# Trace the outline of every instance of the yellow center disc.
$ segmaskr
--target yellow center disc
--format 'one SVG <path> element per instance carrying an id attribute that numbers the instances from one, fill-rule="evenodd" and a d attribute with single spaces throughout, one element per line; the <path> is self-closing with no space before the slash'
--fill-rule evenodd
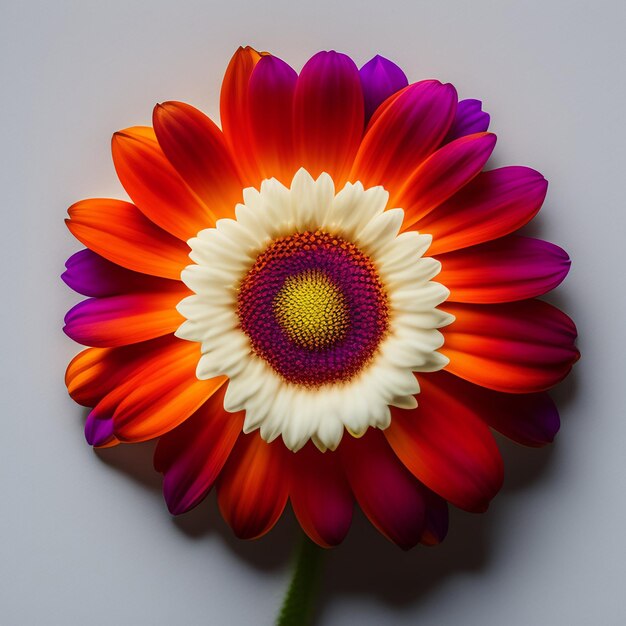
<path id="1" fill-rule="evenodd" d="M 322 349 L 336 342 L 344 337 L 349 325 L 348 310 L 343 293 L 329 278 L 326 274 L 318 270 L 307 270 L 297 275 L 287 278 L 274 300 L 274 312 L 279 323 L 288 336 L 295 343 L 310 350 Z"/>

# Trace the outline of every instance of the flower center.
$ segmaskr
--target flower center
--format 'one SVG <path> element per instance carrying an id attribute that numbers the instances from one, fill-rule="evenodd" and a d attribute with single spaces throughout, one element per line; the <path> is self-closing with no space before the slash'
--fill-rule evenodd
<path id="1" fill-rule="evenodd" d="M 299 385 L 312 386 L 347 381 L 356 375 L 371 359 L 388 329 L 388 299 L 375 267 L 370 258 L 352 243 L 323 231 L 306 231 L 277 239 L 260 254 L 239 285 L 237 312 L 241 327 L 250 339 L 254 352 L 272 366 L 285 380 Z"/>
<path id="2" fill-rule="evenodd" d="M 299 274 L 287 278 L 274 301 L 274 313 L 282 329 L 294 343 L 309 349 L 319 349 L 329 346 L 344 337 L 349 325 L 347 305 L 342 291 L 330 278 L 327 274 L 317 269 L 308 269 Z"/>

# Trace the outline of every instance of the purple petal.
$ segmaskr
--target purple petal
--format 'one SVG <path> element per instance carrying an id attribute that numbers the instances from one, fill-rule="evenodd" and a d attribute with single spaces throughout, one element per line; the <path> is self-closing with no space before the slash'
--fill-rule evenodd
<path id="1" fill-rule="evenodd" d="M 157 290 L 161 287 L 172 284 L 171 279 L 164 279 L 135 272 L 122 267 L 105 259 L 89 249 L 84 249 L 69 257 L 66 263 L 66 270 L 61 276 L 62 280 L 72 289 L 78 293 L 90 297 L 105 297 L 134 291 Z"/>
<path id="2" fill-rule="evenodd" d="M 480 132 L 484 132 L 489 128 L 490 117 L 488 113 L 482 111 L 482 101 L 474 99 L 466 99 L 458 102 L 455 118 L 445 140 L 446 143 L 454 140 L 460 137 Z"/>
<path id="3" fill-rule="evenodd" d="M 85 425 L 85 437 L 88 444 L 96 447 L 109 443 L 114 436 L 113 431 L 113 421 L 111 418 L 105 419 L 100 419 L 96 416 L 94 411 L 91 411 L 88 416 Z"/>
<path id="4" fill-rule="evenodd" d="M 401 68 L 389 60 L 377 54 L 359 70 L 364 99 L 365 109 L 365 123 L 367 123 L 375 111 L 382 102 L 395 93 L 408 85 L 408 80 Z"/>

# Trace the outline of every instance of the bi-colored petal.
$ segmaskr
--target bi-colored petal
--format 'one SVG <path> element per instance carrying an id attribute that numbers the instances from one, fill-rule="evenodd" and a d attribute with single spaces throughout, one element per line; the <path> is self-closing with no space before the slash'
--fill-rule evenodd
<path id="1" fill-rule="evenodd" d="M 92 298 L 79 303 L 66 313 L 64 332 L 74 340 L 85 345 L 97 347 L 112 347 L 141 342 L 173 332 L 186 320 L 176 311 L 176 305 L 190 292 L 182 283 L 178 283 L 177 289 L 167 292 L 127 294 L 102 298 Z"/>
<path id="2" fill-rule="evenodd" d="M 119 178 L 131 199 L 146 217 L 171 234 L 185 241 L 194 236 L 201 230 L 214 225 L 216 217 L 191 190 L 165 156 L 157 141 L 153 129 L 148 127 L 132 127 L 114 134 L 112 141 L 112 152 L 114 164 Z"/>
<path id="3" fill-rule="evenodd" d="M 286 504 L 289 492 L 288 455 L 293 454 L 288 451 L 280 440 L 267 444 L 256 431 L 249 435 L 241 435 L 225 467 L 219 477 L 217 485 L 219 507 L 222 514 L 239 538 L 252 539 L 267 533 L 274 525 L 282 513 Z"/>
<path id="4" fill-rule="evenodd" d="M 489 502 L 501 487 L 503 476 L 503 466 L 501 457 L 494 439 L 488 427 L 475 412 L 464 403 L 462 397 L 458 397 L 450 391 L 436 374 L 419 376 L 420 390 L 417 408 L 410 410 L 392 408 L 391 426 L 385 431 L 385 435 L 394 451 L 411 473 L 433 491 L 453 504 L 465 510 L 479 512 L 486 510 Z"/>
<path id="5" fill-rule="evenodd" d="M 354 504 L 352 494 L 336 454 L 328 452 L 323 454 L 310 443 L 293 456 L 290 498 L 294 512 L 301 526 L 310 538 L 323 547 L 337 546 L 345 538 L 351 523 Z"/>
<path id="6" fill-rule="evenodd" d="M 118 443 L 119 439 L 115 436 L 113 418 L 115 410 L 122 401 L 139 386 L 160 372 L 175 365 L 188 346 L 172 334 L 160 338 L 134 345 L 109 349 L 92 349 L 84 351 L 76 357 L 68 369 L 66 380 L 71 395 L 80 394 L 83 404 L 94 407 L 88 416 L 85 426 L 85 435 L 88 443 L 97 447 L 105 447 Z"/>
<path id="7" fill-rule="evenodd" d="M 188 104 L 177 102 L 167 102 L 156 106 L 153 115 L 154 128 L 160 146 L 169 160 L 181 176 L 205 205 L 213 216 L 217 218 L 234 216 L 235 205 L 242 200 L 242 185 L 221 131 L 206 115 Z"/>
<path id="8" fill-rule="evenodd" d="M 479 133 L 457 139 L 441 148 L 424 161 L 408 179 L 405 184 L 390 201 L 391 204 L 400 206 L 406 211 L 402 229 L 409 228 L 471 181 L 482 169 L 495 147 L 496 136 L 490 133 Z"/>
<path id="9" fill-rule="evenodd" d="M 293 136 L 293 100 L 298 74 L 287 64 L 275 56 L 267 55 L 259 60 L 251 76 L 248 89 L 249 115 L 250 130 L 254 152 L 257 157 L 258 167 L 262 178 L 276 178 L 284 184 L 289 184 L 299 164 L 295 159 Z"/>
<path id="10" fill-rule="evenodd" d="M 439 351 L 450 359 L 446 370 L 473 383 L 495 390 L 510 393 L 531 393 L 545 390 L 562 381 L 580 355 L 575 346 L 576 328 L 568 316 L 553 306 L 538 300 L 527 300 L 514 303 L 481 305 L 446 303 L 443 308 L 457 318 L 453 323 L 442 330 L 445 338 L 444 346 Z"/>
<path id="11" fill-rule="evenodd" d="M 490 242 L 440 255 L 436 258 L 442 263 L 442 270 L 437 276 L 437 281 L 445 285 L 450 291 L 449 301 L 479 303 L 507 302 L 532 298 L 546 293 L 560 284 L 569 271 L 570 261 L 566 252 L 558 246 L 538 239 L 511 235 Z"/>
<path id="12" fill-rule="evenodd" d="M 358 70 L 353 61 L 345 55 L 333 51 L 318 53 L 305 64 L 298 78 L 294 96 L 294 137 L 298 162 L 315 178 L 325 171 L 331 175 L 338 189 L 342 186 L 350 169 L 362 137 L 364 121 L 364 105 Z"/>
<path id="13" fill-rule="evenodd" d="M 233 56 L 228 66 L 223 80 L 220 98 L 220 118 L 226 142 L 230 152 L 234 156 L 235 164 L 244 186 L 258 186 L 260 179 L 259 162 L 255 154 L 250 123 L 249 91 L 250 79 L 257 64 L 268 53 L 258 52 L 247 45 L 238 49 Z"/>
<path id="14" fill-rule="evenodd" d="M 84 249 L 69 257 L 66 263 L 66 270 L 60 278 L 73 290 L 88 297 L 104 297 L 139 291 L 171 291 L 176 283 L 170 280 L 147 275 L 129 270 L 107 260 L 89 249 Z"/>
<path id="15" fill-rule="evenodd" d="M 533 218 L 540 209 L 547 191 L 547 181 L 538 172 L 526 167 L 511 166 L 480 173 L 477 177 L 451 198 L 415 223 L 413 229 L 433 235 L 433 241 L 428 254 L 436 255 L 492 240 L 510 233 L 520 228 Z"/>
<path id="16" fill-rule="evenodd" d="M 351 487 L 359 505 L 372 524 L 384 535 L 403 549 L 409 549 L 419 542 L 425 527 L 425 512 L 426 506 L 422 488 L 394 454 L 386 442 L 382 433 L 376 429 L 369 429 L 364 436 L 358 439 L 345 435 L 338 449 Z"/>
<path id="17" fill-rule="evenodd" d="M 438 148 L 446 134 L 454 117 L 457 99 L 456 92 L 452 85 L 444 85 L 434 79 L 413 84 L 400 91 L 381 107 L 370 123 L 358 151 L 350 176 L 350 180 L 359 180 L 367 187 L 382 185 L 394 196 L 424 159 Z"/>
<path id="18" fill-rule="evenodd" d="M 366 124 L 372 116 L 375 110 L 388 98 L 408 85 L 408 80 L 401 68 L 391 61 L 379 55 L 376 55 L 362 67 L 359 71 L 363 93 L 365 110 L 365 122 Z"/>
<path id="19" fill-rule="evenodd" d="M 558 411 L 550 396 L 545 392 L 526 394 L 513 394 L 494 391 L 468 382 L 444 371 L 431 375 L 432 379 L 438 382 L 441 388 L 447 390 L 450 395 L 461 400 L 469 408 L 492 428 L 516 442 L 527 446 L 540 447 L 552 442 L 560 427 L 560 421 Z"/>
<path id="20" fill-rule="evenodd" d="M 490 115 L 482 110 L 482 101 L 474 99 L 466 99 L 458 102 L 455 118 L 444 141 L 446 143 L 467 135 L 487 131 L 490 121 Z"/>
<path id="21" fill-rule="evenodd" d="M 177 515 L 185 512 L 197 505 L 211 489 L 242 431 L 244 413 L 225 413 L 223 406 L 225 385 L 210 397 L 195 413 L 179 426 L 161 437 L 156 447 L 154 461 L 155 469 L 164 475 L 163 488 L 164 497 L 171 513 Z"/>
<path id="22" fill-rule="evenodd" d="M 155 225 L 130 203 L 111 199 L 91 199 L 78 202 L 68 209 L 70 218 L 65 222 L 73 235 L 87 247 L 112 262 L 132 270 L 146 274 L 179 280 L 181 271 L 189 262 L 189 249 L 186 244 Z"/>

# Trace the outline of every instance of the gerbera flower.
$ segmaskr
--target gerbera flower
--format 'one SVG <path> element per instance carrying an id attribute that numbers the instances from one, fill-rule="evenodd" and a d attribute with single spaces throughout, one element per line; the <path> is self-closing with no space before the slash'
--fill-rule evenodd
<path id="1" fill-rule="evenodd" d="M 63 278 L 75 291 L 90 297 L 67 313 L 65 332 L 88 347 L 69 364 L 66 383 L 73 399 L 91 408 L 85 427 L 87 441 L 98 448 L 158 438 L 154 467 L 164 475 L 164 495 L 171 513 L 178 514 L 196 506 L 215 485 L 220 510 L 238 537 L 256 538 L 272 528 L 289 501 L 307 536 L 324 547 L 339 544 L 348 532 L 355 501 L 381 533 L 403 548 L 442 541 L 447 531 L 447 502 L 469 511 L 484 511 L 502 483 L 502 462 L 491 429 L 524 444 L 538 446 L 552 441 L 560 421 L 546 390 L 562 380 L 578 357 L 575 326 L 563 312 L 536 298 L 557 286 L 569 271 L 569 256 L 555 245 L 512 233 L 532 219 L 543 202 L 548 182 L 537 172 L 522 166 L 482 171 L 496 143 L 479 100 L 460 100 L 453 86 L 429 79 L 409 85 L 402 70 L 378 56 L 359 70 L 347 55 L 321 51 L 308 61 L 299 75 L 279 58 L 247 48 L 236 52 L 227 70 L 221 94 L 221 129 L 199 110 L 177 101 L 156 105 L 152 127 L 131 127 L 113 135 L 113 160 L 119 177 L 132 202 L 92 198 L 69 208 L 68 229 L 87 247 L 70 258 Z"/>

